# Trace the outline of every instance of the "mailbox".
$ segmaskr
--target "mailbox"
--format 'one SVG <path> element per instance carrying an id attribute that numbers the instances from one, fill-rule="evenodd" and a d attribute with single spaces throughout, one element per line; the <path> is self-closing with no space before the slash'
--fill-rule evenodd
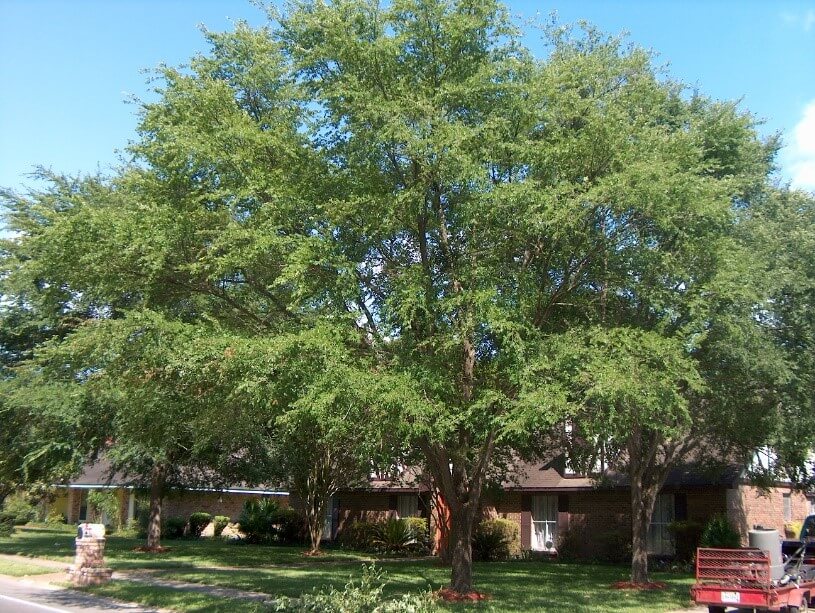
<path id="1" fill-rule="evenodd" d="M 105 538 L 105 524 L 86 523 L 82 523 L 78 525 L 77 538 L 80 539 L 87 539 L 91 538 L 96 539 L 101 539 Z"/>

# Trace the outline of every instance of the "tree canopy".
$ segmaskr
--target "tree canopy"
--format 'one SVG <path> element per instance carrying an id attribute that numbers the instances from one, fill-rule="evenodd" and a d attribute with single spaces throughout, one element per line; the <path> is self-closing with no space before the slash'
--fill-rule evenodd
<path id="1" fill-rule="evenodd" d="M 385 6 L 368 0 L 300 1 L 259 30 L 239 22 L 232 33 L 205 33 L 211 49 L 184 68 L 160 68 L 157 102 L 143 104 L 132 159 L 115 176 L 70 182 L 55 178 L 53 190 L 24 196 L 5 194 L 9 226 L 20 234 L 5 244 L 4 273 L 31 314 L 88 305 L 88 316 L 74 332 L 51 342 L 24 372 L 71 363 L 71 385 L 104 380 L 111 398 L 114 445 L 133 430 L 179 433 L 160 440 L 195 453 L 187 458 L 218 468 L 269 448 L 276 435 L 305 422 L 329 447 L 348 449 L 350 414 L 370 416 L 388 445 L 367 438 L 352 454 L 358 461 L 382 448 L 418 453 L 451 512 L 452 588 L 463 593 L 472 589 L 471 538 L 485 484 L 510 455 L 525 455 L 569 418 L 633 453 L 632 423 L 659 444 L 684 442 L 700 423 L 725 440 L 742 407 L 811 402 L 799 394 L 810 382 L 811 365 L 800 364 L 783 399 L 767 392 L 787 370 L 789 355 L 763 361 L 749 358 L 753 347 L 782 350 L 811 337 L 798 259 L 789 262 L 786 286 L 760 284 L 761 262 L 745 258 L 757 235 L 747 222 L 758 204 L 796 196 L 767 195 L 776 142 L 760 140 L 752 115 L 692 93 L 654 68 L 651 54 L 590 29 L 547 29 L 548 57 L 534 58 L 503 6 L 492 0 L 397 0 Z M 216 437 L 205 425 L 225 406 L 235 412 L 235 430 Z M 758 372 L 767 376 L 728 401 L 732 387 Z M 85 361 L 72 363 L 67 353 L 97 338 Z M 759 443 L 758 428 L 736 428 L 745 447 Z M 645 501 L 639 520 L 648 519 L 653 505 Z"/>

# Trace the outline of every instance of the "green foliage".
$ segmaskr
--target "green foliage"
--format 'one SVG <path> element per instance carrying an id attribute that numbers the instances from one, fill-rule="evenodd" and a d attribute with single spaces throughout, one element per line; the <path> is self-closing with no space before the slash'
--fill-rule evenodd
<path id="1" fill-rule="evenodd" d="M 250 542 L 263 543 L 271 542 L 277 534 L 275 524 L 280 508 L 278 502 L 272 498 L 253 498 L 245 502 L 238 522 L 241 531 L 246 535 L 246 539 Z"/>
<path id="2" fill-rule="evenodd" d="M 674 543 L 675 551 L 675 559 L 680 562 L 686 562 L 694 560 L 696 555 L 696 550 L 700 545 L 705 525 L 700 522 L 691 520 L 685 520 L 683 521 L 673 521 L 668 527 Z"/>
<path id="3" fill-rule="evenodd" d="M 396 599 L 384 597 L 383 592 L 388 583 L 386 574 L 372 564 L 368 566 L 363 564 L 362 575 L 359 580 L 350 579 L 341 590 L 333 587 L 327 589 L 315 590 L 310 594 L 303 594 L 297 600 L 284 597 L 278 599 L 274 610 L 283 613 L 304 613 L 308 612 L 333 613 L 430 613 L 439 610 L 429 592 L 421 595 L 405 594 Z"/>
<path id="4" fill-rule="evenodd" d="M 104 513 L 107 525 L 114 528 L 121 527 L 120 507 L 119 500 L 116 491 L 111 489 L 103 490 L 90 490 L 87 495 L 87 501 L 89 506 L 93 511 L 95 520 L 99 520 Z"/>
<path id="5" fill-rule="evenodd" d="M 429 525 L 427 519 L 420 517 L 409 517 L 403 519 L 412 533 L 413 539 L 410 546 L 411 551 L 420 555 L 426 555 L 430 553 L 431 545 L 431 538 Z"/>
<path id="6" fill-rule="evenodd" d="M 209 524 L 212 519 L 211 514 L 204 512 L 195 512 L 190 515 L 188 521 L 190 535 L 196 538 L 200 537 L 202 532 Z"/>
<path id="7" fill-rule="evenodd" d="M 25 493 L 21 492 L 16 492 L 6 497 L 3 503 L 2 510 L 4 514 L 11 517 L 14 525 L 22 525 L 37 520 L 37 511 L 36 506 L 31 503 Z"/>
<path id="8" fill-rule="evenodd" d="M 473 554 L 476 559 L 486 561 L 504 560 L 520 556 L 521 552 L 520 529 L 518 523 L 505 519 L 498 518 L 481 521 L 477 526 L 473 536 Z"/>
<path id="9" fill-rule="evenodd" d="M 380 522 L 373 522 L 361 520 L 355 520 L 342 528 L 338 536 L 338 540 L 341 545 L 346 548 L 359 551 L 369 551 L 373 550 L 373 541 Z"/>
<path id="10" fill-rule="evenodd" d="M 6 537 L 11 535 L 14 531 L 16 523 L 15 521 L 16 517 L 15 515 L 5 510 L 0 510 L 0 537 Z"/>
<path id="11" fill-rule="evenodd" d="M 403 553 L 407 551 L 416 540 L 416 536 L 413 530 L 409 524 L 405 519 L 397 518 L 388 518 L 387 520 L 376 525 L 371 543 L 373 547 L 380 551 L 390 553 Z"/>
<path id="12" fill-rule="evenodd" d="M 67 520 L 64 514 L 61 513 L 55 509 L 51 509 L 45 519 L 46 525 L 53 526 L 57 526 L 66 524 Z"/>
<path id="13" fill-rule="evenodd" d="M 700 540 L 700 547 L 717 548 L 739 548 L 741 545 L 741 539 L 739 534 L 733 527 L 725 515 L 715 515 L 706 524 Z"/>
<path id="14" fill-rule="evenodd" d="M 227 516 L 216 515 L 213 519 L 214 527 L 214 537 L 220 537 L 223 531 L 230 522 L 230 518 Z"/>
<path id="15" fill-rule="evenodd" d="M 275 517 L 276 533 L 277 541 L 283 544 L 291 544 L 303 542 L 305 529 L 304 521 L 302 515 L 290 507 L 286 507 L 279 510 Z"/>
<path id="16" fill-rule="evenodd" d="M 293 509 L 281 506 L 276 499 L 268 497 L 259 499 L 255 498 L 245 501 L 238 523 L 241 531 L 249 542 L 260 543 L 278 542 L 283 543 L 294 543 L 302 541 L 304 530 L 303 518 Z"/>
<path id="17" fill-rule="evenodd" d="M 184 537 L 187 526 L 187 520 L 182 517 L 170 517 L 162 522 L 162 537 L 168 539 L 179 539 Z"/>

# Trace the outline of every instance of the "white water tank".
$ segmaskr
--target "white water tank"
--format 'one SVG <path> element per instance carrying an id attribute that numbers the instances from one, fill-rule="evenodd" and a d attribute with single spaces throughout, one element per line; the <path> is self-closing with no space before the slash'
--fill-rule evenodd
<path id="1" fill-rule="evenodd" d="M 762 529 L 749 530 L 748 537 L 749 546 L 755 548 L 768 551 L 770 560 L 770 570 L 771 580 L 776 581 L 780 580 L 784 575 L 784 567 L 782 555 L 782 547 L 780 537 L 778 531 L 774 529 Z"/>

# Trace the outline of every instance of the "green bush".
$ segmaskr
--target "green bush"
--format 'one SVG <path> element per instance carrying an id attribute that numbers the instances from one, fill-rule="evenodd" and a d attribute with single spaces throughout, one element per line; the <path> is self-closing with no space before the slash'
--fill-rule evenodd
<path id="1" fill-rule="evenodd" d="M 46 525 L 51 526 L 57 526 L 61 525 L 66 524 L 67 520 L 63 514 L 57 511 L 52 509 L 48 514 L 45 519 Z"/>
<path id="2" fill-rule="evenodd" d="M 426 555 L 430 553 L 431 542 L 428 522 L 425 518 L 417 517 L 409 517 L 404 519 L 411 531 L 413 539 L 410 548 L 412 552 L 421 555 Z"/>
<path id="3" fill-rule="evenodd" d="M 13 533 L 15 525 L 15 516 L 8 512 L 4 510 L 0 512 L 0 537 L 5 537 L 9 536 Z"/>
<path id="4" fill-rule="evenodd" d="M 407 521 L 403 519 L 394 518 L 390 518 L 386 521 L 375 526 L 371 543 L 378 551 L 390 553 L 404 553 L 408 551 L 411 546 L 415 541 L 415 536 Z"/>
<path id="5" fill-rule="evenodd" d="M 107 489 L 109 490 L 90 490 L 87 495 L 87 500 L 88 504 L 94 511 L 94 516 L 97 520 L 101 519 L 101 514 L 105 515 L 107 525 L 116 528 L 120 527 L 120 505 L 115 490 Z"/>
<path id="6" fill-rule="evenodd" d="M 439 610 L 430 593 L 420 594 L 406 594 L 397 599 L 388 599 L 382 594 L 387 584 L 386 574 L 372 566 L 363 566 L 362 576 L 358 581 L 350 580 L 341 591 L 333 587 L 302 595 L 296 599 L 281 597 L 277 599 L 274 610 L 283 613 L 305 613 L 309 612 L 330 613 L 433 613 Z"/>
<path id="7" fill-rule="evenodd" d="M 246 535 L 247 541 L 255 543 L 267 543 L 273 541 L 278 533 L 276 524 L 279 516 L 280 508 L 276 500 L 272 498 L 253 499 L 245 501 L 239 521 L 240 530 Z"/>
<path id="8" fill-rule="evenodd" d="M 277 531 L 276 535 L 278 542 L 285 544 L 290 544 L 303 542 L 306 531 L 305 521 L 301 515 L 295 510 L 291 508 L 281 508 L 274 519 Z"/>
<path id="9" fill-rule="evenodd" d="M 668 525 L 668 529 L 672 536 L 675 548 L 675 558 L 677 561 L 684 562 L 694 559 L 697 547 L 699 547 L 704 529 L 704 525 L 697 521 L 685 520 L 683 521 L 675 521 Z"/>
<path id="10" fill-rule="evenodd" d="M 37 510 L 35 506 L 30 503 L 27 497 L 24 493 L 20 492 L 11 494 L 5 498 L 3 505 L 3 512 L 13 518 L 14 525 L 22 525 L 37 520 Z"/>
<path id="11" fill-rule="evenodd" d="M 518 524 L 510 520 L 500 518 L 481 521 L 476 527 L 473 537 L 473 554 L 476 559 L 484 561 L 503 560 L 521 556 L 520 528 Z"/>
<path id="12" fill-rule="evenodd" d="M 162 537 L 170 540 L 183 538 L 187 523 L 185 519 L 181 517 L 169 517 L 164 523 L 162 533 Z"/>
<path id="13" fill-rule="evenodd" d="M 188 521 L 189 529 L 189 534 L 194 537 L 199 538 L 204 530 L 209 524 L 212 518 L 211 514 L 204 512 L 197 512 L 191 514 Z"/>
<path id="14" fill-rule="evenodd" d="M 213 519 L 214 525 L 214 537 L 220 537 L 223 531 L 230 522 L 230 518 L 227 516 L 216 515 Z"/>
<path id="15" fill-rule="evenodd" d="M 338 536 L 338 541 L 341 546 L 345 548 L 361 551 L 369 551 L 373 550 L 373 541 L 377 529 L 378 523 L 361 520 L 356 520 L 344 527 Z"/>
<path id="16" fill-rule="evenodd" d="M 741 539 L 739 534 L 732 526 L 724 515 L 716 515 L 709 520 L 704 529 L 700 542 L 700 546 L 710 548 L 739 548 L 741 545 Z"/>

